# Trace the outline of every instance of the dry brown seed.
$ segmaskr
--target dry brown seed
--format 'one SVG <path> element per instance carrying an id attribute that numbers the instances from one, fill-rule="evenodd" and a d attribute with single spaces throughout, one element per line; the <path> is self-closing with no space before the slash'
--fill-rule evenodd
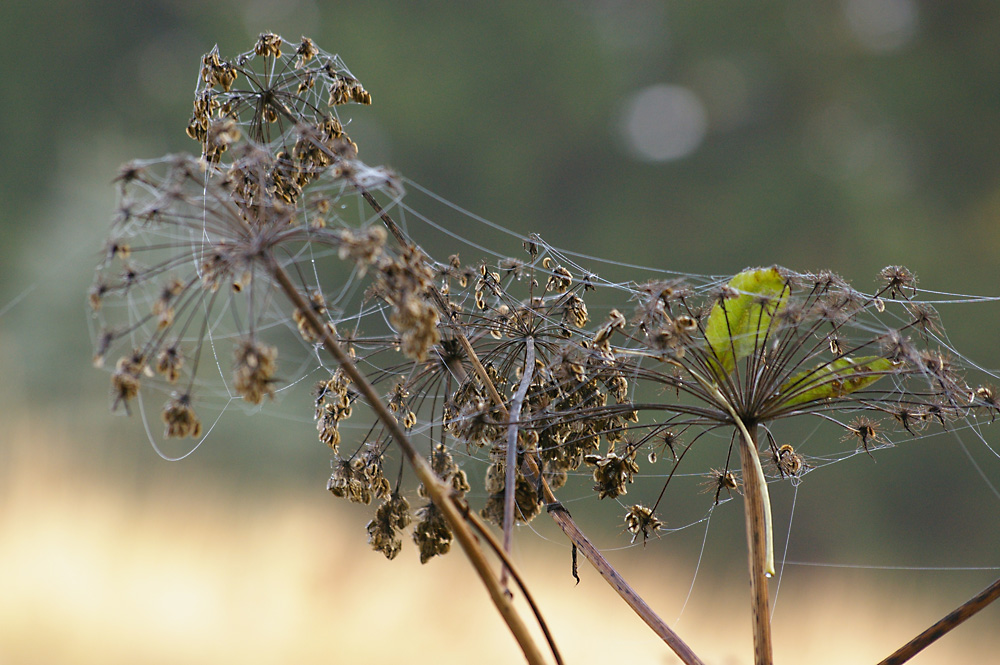
<path id="1" fill-rule="evenodd" d="M 201 435 L 202 427 L 200 422 L 190 404 L 191 400 L 189 394 L 176 394 L 165 405 L 161 416 L 165 426 L 165 438 L 179 438 L 188 437 L 197 438 Z"/>
<path id="2" fill-rule="evenodd" d="M 233 376 L 235 391 L 247 401 L 253 404 L 259 404 L 265 396 L 273 399 L 274 393 L 274 373 L 276 369 L 276 361 L 277 351 L 276 347 L 259 344 L 251 340 L 243 340 L 237 347 L 235 354 Z"/>
<path id="3" fill-rule="evenodd" d="M 663 522 L 656 517 L 652 509 L 639 504 L 631 506 L 625 516 L 626 529 L 633 534 L 632 543 L 640 533 L 643 538 L 643 544 L 652 535 L 663 527 Z"/>

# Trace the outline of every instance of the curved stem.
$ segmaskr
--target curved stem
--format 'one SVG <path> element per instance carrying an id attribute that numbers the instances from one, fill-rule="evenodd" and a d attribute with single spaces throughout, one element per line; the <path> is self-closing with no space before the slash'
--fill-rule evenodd
<path id="1" fill-rule="evenodd" d="M 575 546 L 584 552 L 585 556 L 612 587 L 633 610 L 675 653 L 687 665 L 703 665 L 701 661 L 681 639 L 628 584 L 578 527 L 568 512 L 562 508 L 541 472 L 541 468 L 533 454 L 525 453 L 524 463 L 541 487 L 551 516 Z M 445 320 L 449 322 L 475 372 L 486 388 L 490 398 L 506 419 L 511 420 L 504 400 L 487 373 L 471 343 L 453 317 L 445 299 L 437 289 L 431 289 L 430 295 L 439 308 Z M 358 190 L 387 227 L 401 246 L 408 247 L 414 246 L 373 196 L 357 183 L 352 184 Z"/>
<path id="2" fill-rule="evenodd" d="M 741 446 L 741 461 L 745 487 L 748 482 L 748 468 L 752 469 L 753 482 L 762 498 L 762 529 L 765 542 L 761 570 L 766 577 L 774 575 L 773 534 L 769 495 L 766 480 L 757 450 L 756 441 L 756 424 L 752 434 L 731 403 L 714 384 L 708 381 L 699 374 L 675 361 L 666 361 L 684 369 L 690 374 L 714 397 L 718 404 L 728 411 L 749 449 L 749 457 L 743 458 L 743 450 Z"/>
<path id="3" fill-rule="evenodd" d="M 703 665 L 703 663 L 678 634 L 669 627 L 615 569 L 579 528 L 569 513 L 558 500 L 542 473 L 537 459 L 534 454 L 527 452 L 524 456 L 524 465 L 535 481 L 539 484 L 548 507 L 548 513 L 574 545 L 579 549 L 598 572 L 629 606 L 674 652 L 687 665 Z M 472 365 L 474 371 L 486 387 L 492 399 L 505 418 L 511 418 L 503 400 L 467 338 L 460 330 L 456 330 L 457 337 Z"/>
<path id="4" fill-rule="evenodd" d="M 535 358 L 534 339 L 529 336 L 526 340 L 526 354 L 524 368 L 519 386 L 511 402 L 507 432 L 506 472 L 504 498 L 503 543 L 503 549 L 505 553 L 510 554 L 512 546 L 513 530 L 515 519 L 516 504 L 518 429 L 522 405 L 533 377 Z M 504 567 L 501 577 L 501 583 L 506 584 L 507 567 Z"/>

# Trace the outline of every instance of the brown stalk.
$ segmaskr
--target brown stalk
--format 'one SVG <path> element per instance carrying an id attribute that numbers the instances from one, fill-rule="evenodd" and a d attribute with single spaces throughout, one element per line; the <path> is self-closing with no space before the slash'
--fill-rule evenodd
<path id="1" fill-rule="evenodd" d="M 882 661 L 878 665 L 899 665 L 908 661 L 929 645 L 995 601 L 1000 597 L 1000 578 L 985 589 L 921 633 L 912 640 Z"/>
<path id="2" fill-rule="evenodd" d="M 465 516 L 468 521 L 485 541 L 502 562 L 504 566 L 503 570 L 513 577 L 525 600 L 535 615 L 544 634 L 559 662 L 561 661 L 547 624 L 542 618 L 539 608 L 528 588 L 526 583 L 507 553 L 493 535 L 484 521 L 472 511 L 466 511 Z"/>
<path id="3" fill-rule="evenodd" d="M 675 653 L 687 665 L 704 665 L 702 661 L 680 637 L 655 612 L 618 572 L 579 528 L 569 513 L 557 499 L 541 472 L 541 468 L 534 454 L 526 450 L 523 461 L 529 473 L 540 485 L 548 507 L 547 512 L 570 540 L 584 555 L 597 571 L 632 609 Z M 510 417 L 503 400 L 467 338 L 459 332 L 458 337 L 477 375 L 482 380 L 495 404 L 506 419 Z"/>
<path id="4" fill-rule="evenodd" d="M 704 665 L 684 641 L 663 621 L 607 560 L 578 527 L 568 511 L 560 504 L 541 472 L 537 459 L 530 451 L 526 451 L 523 460 L 528 471 L 541 487 L 548 507 L 548 512 L 570 540 L 584 555 L 600 574 L 632 609 L 675 653 L 687 665 Z M 475 372 L 486 388 L 494 404 L 509 423 L 511 417 L 504 400 L 487 373 L 470 341 L 454 320 L 444 298 L 437 289 L 431 288 L 430 294 L 444 317 L 450 324 Z M 356 182 L 352 184 L 378 215 L 400 245 L 407 248 L 414 246 L 374 197 Z"/>
<path id="5" fill-rule="evenodd" d="M 470 529 L 465 520 L 469 512 L 467 507 L 458 505 L 447 486 L 436 476 L 429 464 L 416 450 L 403 430 L 366 377 L 361 373 L 343 348 L 319 319 L 308 302 L 286 272 L 273 257 L 267 256 L 266 266 L 292 304 L 302 312 L 315 332 L 321 339 L 325 348 L 341 366 L 403 452 L 407 460 L 425 487 L 431 499 L 442 512 L 450 527 L 489 593 L 492 600 L 520 646 L 528 663 L 540 665 L 546 663 L 541 651 L 490 566 L 476 536 Z M 561 663 L 561 658 L 546 628 L 545 633 L 556 662 Z M 535 614 L 543 626 L 540 615 Z"/>
<path id="6" fill-rule="evenodd" d="M 739 445 L 743 480 L 743 493 L 748 546 L 753 632 L 756 665 L 771 665 L 773 661 L 770 621 L 767 568 L 766 559 L 766 525 L 764 513 L 764 500 L 759 476 L 756 471 L 760 460 L 755 460 L 757 447 L 757 425 L 746 426 L 737 418 L 737 423 L 742 434 Z"/>

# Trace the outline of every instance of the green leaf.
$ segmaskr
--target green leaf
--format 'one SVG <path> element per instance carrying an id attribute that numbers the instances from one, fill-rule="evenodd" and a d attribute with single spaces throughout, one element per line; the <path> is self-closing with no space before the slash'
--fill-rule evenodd
<path id="1" fill-rule="evenodd" d="M 713 355 L 712 361 L 719 379 L 733 371 L 738 361 L 759 350 L 763 345 L 769 332 L 772 317 L 787 304 L 788 292 L 785 278 L 777 267 L 746 270 L 736 275 L 729 282 L 728 287 L 738 296 L 717 301 L 709 314 L 705 328 L 705 338 Z"/>
<path id="2" fill-rule="evenodd" d="M 841 397 L 871 385 L 896 365 L 891 360 L 875 356 L 867 356 L 854 359 L 843 357 L 821 365 L 814 369 L 797 373 L 781 386 L 781 394 L 789 396 L 781 402 L 781 407 L 787 407 Z"/>

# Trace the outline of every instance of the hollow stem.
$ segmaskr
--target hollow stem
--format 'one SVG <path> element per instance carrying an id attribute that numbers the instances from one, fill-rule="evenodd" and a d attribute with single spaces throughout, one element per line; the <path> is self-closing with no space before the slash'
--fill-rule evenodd
<path id="1" fill-rule="evenodd" d="M 742 435 L 739 446 L 743 479 L 743 493 L 748 546 L 748 550 L 751 596 L 751 607 L 756 665 L 771 665 L 773 661 L 768 588 L 768 578 L 773 572 L 773 559 L 768 554 L 772 549 L 769 536 L 770 532 L 768 497 L 758 454 L 756 437 L 757 429 L 756 425 L 747 426 L 737 417 L 737 423 Z"/>

